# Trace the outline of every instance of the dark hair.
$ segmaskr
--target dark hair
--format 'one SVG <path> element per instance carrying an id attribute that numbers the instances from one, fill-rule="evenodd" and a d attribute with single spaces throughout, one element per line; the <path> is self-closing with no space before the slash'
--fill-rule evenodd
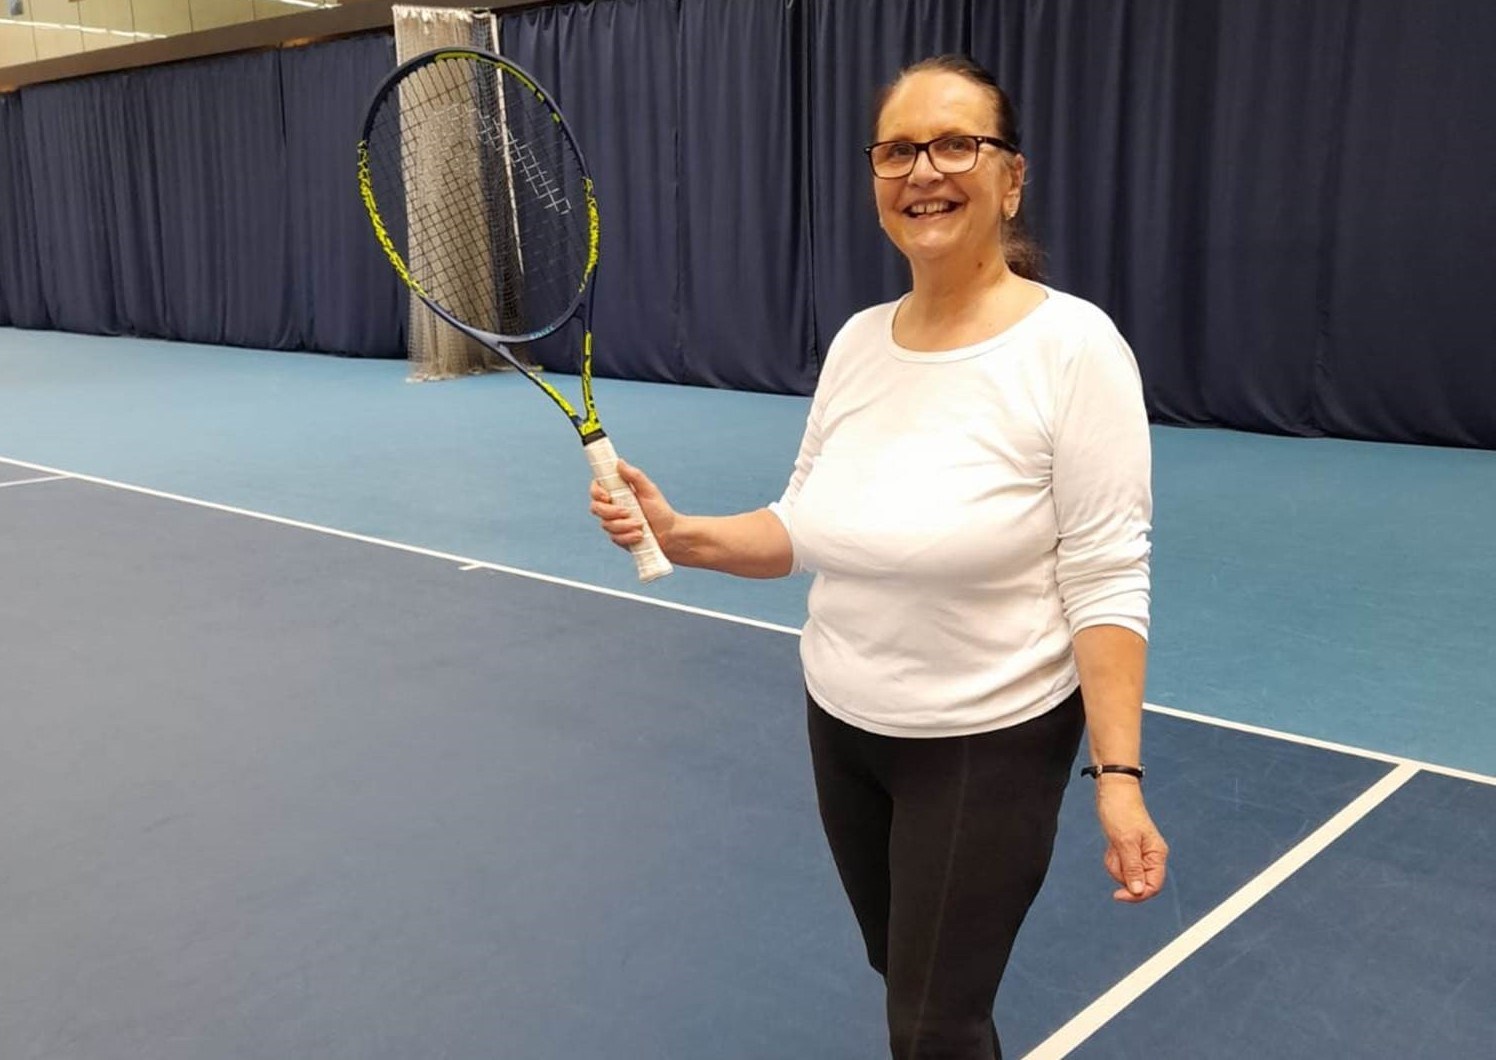
<path id="1" fill-rule="evenodd" d="M 991 93 L 995 105 L 996 135 L 1021 148 L 1021 138 L 1016 111 L 1011 100 L 988 69 L 968 56 L 956 54 L 943 54 L 924 59 L 903 68 L 895 79 L 882 87 L 875 96 L 873 110 L 873 138 L 877 137 L 877 126 L 888 100 L 897 86 L 908 76 L 923 72 L 945 72 L 959 75 Z M 1043 278 L 1044 252 L 1027 230 L 1021 211 L 1013 218 L 1003 220 L 1002 239 L 1006 262 L 1013 272 L 1027 279 L 1038 280 Z"/>

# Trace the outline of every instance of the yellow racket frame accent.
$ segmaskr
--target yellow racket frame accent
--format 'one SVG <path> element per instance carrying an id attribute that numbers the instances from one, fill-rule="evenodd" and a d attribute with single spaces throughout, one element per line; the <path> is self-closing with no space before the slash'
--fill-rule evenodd
<path id="1" fill-rule="evenodd" d="M 373 189 L 367 139 L 358 143 L 358 175 L 360 195 L 380 246 L 403 283 L 437 314 L 465 331 L 477 331 L 456 320 L 423 289 L 394 244 L 379 210 Z M 584 415 L 579 415 L 567 397 L 539 375 L 537 371 L 512 358 L 505 358 L 544 391 L 568 417 L 584 440 L 601 430 L 591 386 L 593 338 L 589 325 L 584 331 L 581 373 Z M 565 126 L 564 119 L 551 101 L 528 76 L 511 66 L 480 52 L 464 50 L 446 50 L 425 57 L 428 62 L 457 60 L 485 62 L 522 83 L 548 108 L 554 121 Z M 578 293 L 584 292 L 596 270 L 600 255 L 600 218 L 591 176 L 583 176 L 588 218 L 588 256 Z"/>

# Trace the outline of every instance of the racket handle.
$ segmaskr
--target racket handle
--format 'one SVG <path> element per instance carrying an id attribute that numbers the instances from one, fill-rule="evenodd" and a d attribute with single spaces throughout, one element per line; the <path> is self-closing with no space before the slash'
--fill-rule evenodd
<path id="1" fill-rule="evenodd" d="M 608 492 L 613 503 L 628 508 L 642 520 L 644 539 L 629 548 L 634 558 L 640 581 L 647 583 L 672 573 L 673 567 L 662 551 L 632 489 L 617 473 L 618 458 L 611 440 L 605 436 L 585 444 L 584 449 L 595 478 Z"/>

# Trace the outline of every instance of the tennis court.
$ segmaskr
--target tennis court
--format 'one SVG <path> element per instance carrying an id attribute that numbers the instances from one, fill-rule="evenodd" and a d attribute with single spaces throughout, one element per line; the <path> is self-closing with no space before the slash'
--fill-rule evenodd
<path id="1" fill-rule="evenodd" d="M 1008 1058 L 1478 1058 L 1496 1037 L 1496 383 L 1487 328 L 1496 5 L 1457 0 L 1418 9 L 1329 0 L 1311 6 L 1030 0 L 600 0 L 406 8 L 386 0 L 125 0 L 107 5 L 10 0 L 0 36 L 0 1060 L 574 1060 L 865 1060 L 890 1054 L 889 985 L 871 969 L 817 810 L 800 648 L 811 576 L 744 579 L 679 566 L 670 576 L 608 545 L 587 505 L 593 475 L 620 496 L 605 441 L 658 482 L 682 513 L 756 511 L 784 493 L 836 335 L 854 311 L 988 270 L 992 234 L 1007 273 L 1089 299 L 1117 323 L 1142 382 L 1130 465 L 1098 442 L 1085 461 L 1123 483 L 1151 452 L 1151 598 L 1143 743 L 1147 806 L 1171 846 L 1165 889 L 1139 906 L 1115 902 L 1090 779 L 1067 786 L 1053 862 L 997 992 L 995 1022 Z M 1104 400 L 1067 419 L 1076 362 L 1048 352 L 955 430 L 937 401 L 875 438 L 915 443 L 905 467 L 966 465 L 933 444 L 1037 422 L 1036 511 L 1065 508 L 1047 465 L 1068 433 L 1127 414 Z M 941 52 L 977 57 L 928 70 L 926 104 L 890 103 L 899 70 Z M 932 366 L 971 348 L 937 314 Z M 1018 331 L 1029 317 L 992 315 L 980 341 Z"/>
<path id="2" fill-rule="evenodd" d="M 639 598 L 630 565 L 575 518 L 587 471 L 571 446 L 535 448 L 541 487 L 474 439 L 554 426 L 512 376 L 412 390 L 399 365 L 5 331 L 0 412 L 6 678 L 4 786 L 5 912 L 3 1053 L 13 1057 L 224 1056 L 874 1056 L 881 1047 L 880 982 L 856 960 L 858 941 L 817 826 L 805 755 L 795 632 L 804 585 L 730 582 L 682 571 Z M 1262 561 L 1251 572 L 1264 613 L 1161 593 L 1158 628 L 1189 643 L 1156 656 L 1153 686 L 1179 690 L 1146 719 L 1153 802 L 1176 851 L 1168 892 L 1138 909 L 1110 901 L 1086 787 L 1071 786 L 1055 862 L 998 999 L 1012 1055 L 1132 1056 L 1481 1056 L 1492 1028 L 1492 739 L 1480 712 L 1492 615 L 1478 597 L 1436 599 L 1469 625 L 1468 666 L 1447 667 L 1445 639 L 1380 641 L 1352 615 L 1338 627 L 1316 620 L 1313 673 L 1287 654 L 1234 697 L 1210 694 L 1261 652 L 1232 633 L 1278 625 L 1299 575 Z M 1384 479 L 1355 477 L 1365 455 L 1464 497 L 1492 496 L 1488 454 L 1325 443 L 1324 466 L 1306 469 L 1280 441 L 1158 428 L 1159 481 L 1204 482 L 1249 458 L 1277 471 L 1270 507 L 1297 475 L 1336 474 L 1343 487 L 1319 506 L 1351 521 Z M 625 425 L 664 416 L 765 439 L 737 488 L 772 490 L 804 400 L 602 381 L 602 398 Z M 1188 568 L 1196 487 L 1164 492 L 1163 585 L 1205 577 Z M 1418 699 L 1395 684 L 1350 706 L 1336 678 L 1352 660 L 1390 652 Z M 650 457 L 687 497 L 717 489 L 711 463 L 662 443 Z M 431 457 L 466 446 L 445 483 L 403 478 L 411 436 L 425 437 Z M 1217 550 L 1273 548 L 1251 524 L 1229 539 L 1207 524 Z M 314 443 L 332 437 L 367 441 L 356 461 Z M 1280 737 L 1233 727 L 1217 717 L 1300 730 Z M 1481 571 L 1480 545 L 1444 560 Z M 1403 761 L 1416 729 L 1427 765 Z M 1348 562 L 1377 566 L 1374 543 Z"/>

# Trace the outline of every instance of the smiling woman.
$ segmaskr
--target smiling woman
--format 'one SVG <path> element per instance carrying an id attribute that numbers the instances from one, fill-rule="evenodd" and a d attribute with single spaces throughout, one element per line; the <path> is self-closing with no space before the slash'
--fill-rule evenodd
<path id="1" fill-rule="evenodd" d="M 1013 108 L 988 72 L 967 58 L 942 56 L 912 66 L 878 96 L 869 158 L 880 225 L 909 263 L 913 287 L 902 299 L 858 312 L 839 331 L 824 362 L 796 464 L 782 497 L 764 509 L 716 518 L 678 514 L 641 471 L 619 466 L 670 561 L 757 578 L 815 571 L 801 647 L 811 756 L 823 826 L 873 966 L 886 980 L 888 1030 L 893 1056 L 989 1060 L 1000 1055 L 991 1009 L 1015 936 L 1048 870 L 1060 804 L 1086 726 L 1107 864 L 1122 902 L 1146 901 L 1163 886 L 1167 848 L 1141 797 L 1141 711 L 1149 609 L 1150 453 L 1140 381 L 1131 350 L 1100 308 L 1037 282 L 1037 252 L 1018 227 L 1025 172 Z M 594 489 L 592 509 L 617 544 L 640 541 L 642 521 Z"/>
<path id="2" fill-rule="evenodd" d="M 882 89 L 874 102 L 874 142 L 866 150 L 875 175 L 885 180 L 907 179 L 917 160 L 916 149 L 926 146 L 931 165 L 947 175 L 959 175 L 974 169 L 985 153 L 1001 152 L 1012 167 L 1018 195 L 1005 205 L 998 241 L 1009 269 L 1025 279 L 1040 280 L 1043 276 L 1043 253 L 1028 233 L 1021 217 L 1021 193 L 1026 167 L 1020 151 L 1020 138 L 1015 107 L 988 70 L 965 56 L 944 55 L 926 59 L 905 69 L 898 80 Z M 978 104 L 970 128 L 929 144 L 884 140 L 885 132 L 880 129 L 896 91 L 910 87 L 910 80 L 925 74 L 950 74 L 966 82 L 967 90 L 947 84 L 957 97 L 970 97 L 969 88 L 975 87 L 988 98 Z M 994 135 L 968 135 L 974 129 L 991 129 Z"/>

